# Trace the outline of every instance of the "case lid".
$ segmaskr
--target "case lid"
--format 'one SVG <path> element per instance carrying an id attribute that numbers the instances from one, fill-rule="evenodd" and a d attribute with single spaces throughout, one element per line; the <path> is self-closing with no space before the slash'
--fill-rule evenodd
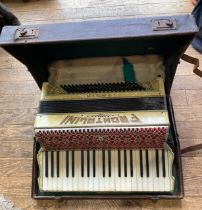
<path id="1" fill-rule="evenodd" d="M 179 60 L 198 30 L 195 21 L 191 15 L 183 15 L 179 16 L 154 17 L 130 19 L 107 20 L 97 21 L 89 21 L 73 23 L 60 23 L 40 25 L 7 26 L 3 28 L 0 39 L 0 45 L 7 51 L 20 61 L 27 66 L 40 88 L 43 82 L 48 80 L 49 73 L 48 70 L 48 64 L 53 61 L 61 59 L 79 58 L 84 57 L 122 56 L 137 55 L 158 54 L 163 56 L 166 69 L 166 76 L 165 87 L 167 95 L 169 95 L 172 83 Z"/>

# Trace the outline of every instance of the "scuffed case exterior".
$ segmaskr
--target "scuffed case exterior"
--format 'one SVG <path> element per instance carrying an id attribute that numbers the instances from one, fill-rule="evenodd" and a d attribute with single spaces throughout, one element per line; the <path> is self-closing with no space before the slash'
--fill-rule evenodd
<path id="1" fill-rule="evenodd" d="M 183 198 L 184 194 L 183 180 L 182 175 L 181 154 L 179 142 L 175 122 L 174 116 L 171 99 L 168 97 L 168 106 L 169 116 L 171 124 L 171 128 L 173 139 L 168 142 L 169 146 L 171 147 L 174 154 L 173 171 L 175 179 L 175 190 L 171 193 L 140 193 L 136 192 L 126 193 L 115 193 L 117 192 L 111 193 L 92 193 L 94 192 L 84 193 L 80 192 L 76 193 L 70 193 L 72 192 L 66 193 L 53 193 L 55 192 L 44 193 L 39 191 L 38 183 L 39 169 L 37 162 L 37 154 L 40 148 L 39 142 L 35 141 L 34 143 L 33 152 L 33 156 L 32 189 L 32 198 L 37 199 L 53 199 L 57 200 L 70 199 L 150 199 L 154 200 L 161 199 L 179 199 Z"/>

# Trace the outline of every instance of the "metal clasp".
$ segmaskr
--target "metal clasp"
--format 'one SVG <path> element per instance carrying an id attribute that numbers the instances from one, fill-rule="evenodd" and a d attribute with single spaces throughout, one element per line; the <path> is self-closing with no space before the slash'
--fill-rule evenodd
<path id="1" fill-rule="evenodd" d="M 15 33 L 15 38 L 13 39 L 18 40 L 31 39 L 38 38 L 39 30 L 38 28 L 18 28 Z"/>
<path id="2" fill-rule="evenodd" d="M 166 18 L 168 19 L 156 19 L 152 20 L 152 30 L 155 31 L 170 30 L 175 30 L 177 29 L 177 25 L 176 20 L 171 18 Z"/>

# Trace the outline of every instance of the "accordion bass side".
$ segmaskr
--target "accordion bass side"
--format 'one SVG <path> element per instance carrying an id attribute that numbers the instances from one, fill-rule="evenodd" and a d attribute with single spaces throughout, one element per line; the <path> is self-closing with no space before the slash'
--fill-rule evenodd
<path id="1" fill-rule="evenodd" d="M 27 66 L 41 90 L 41 96 L 34 126 L 33 168 L 32 191 L 32 198 L 37 199 L 137 199 L 141 198 L 152 199 L 166 198 L 171 199 L 180 199 L 184 196 L 180 148 L 170 94 L 172 83 L 179 60 L 197 31 L 197 27 L 191 15 L 183 15 L 171 17 L 159 17 L 74 23 L 30 26 L 16 26 L 4 27 L 0 41 L 2 47 Z M 27 27 L 26 36 L 19 32 Z"/>

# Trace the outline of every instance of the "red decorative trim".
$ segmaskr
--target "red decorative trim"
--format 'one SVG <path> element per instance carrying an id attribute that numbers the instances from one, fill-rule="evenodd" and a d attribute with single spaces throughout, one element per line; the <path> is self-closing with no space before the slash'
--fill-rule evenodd
<path id="1" fill-rule="evenodd" d="M 111 129 L 113 128 L 107 129 L 98 129 L 66 130 L 62 129 L 54 130 L 49 129 L 37 131 L 36 136 L 37 139 L 43 147 L 47 150 L 55 150 L 78 149 L 114 149 L 121 148 L 119 149 L 142 148 L 162 148 L 164 143 L 168 136 L 168 127 L 145 127 L 143 128 L 131 128 Z"/>

